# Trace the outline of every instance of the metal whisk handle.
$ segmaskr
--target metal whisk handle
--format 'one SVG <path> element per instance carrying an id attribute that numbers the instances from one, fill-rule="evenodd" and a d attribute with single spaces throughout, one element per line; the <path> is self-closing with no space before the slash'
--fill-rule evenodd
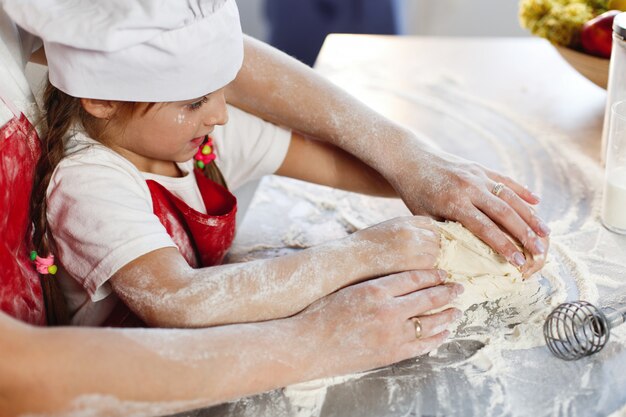
<path id="1" fill-rule="evenodd" d="M 626 318 L 623 311 L 612 308 L 600 309 L 585 301 L 562 303 L 548 316 L 544 325 L 544 335 L 547 345 L 554 355 L 565 360 L 575 360 L 595 353 L 601 350 L 608 341 L 611 327 L 621 324 Z"/>

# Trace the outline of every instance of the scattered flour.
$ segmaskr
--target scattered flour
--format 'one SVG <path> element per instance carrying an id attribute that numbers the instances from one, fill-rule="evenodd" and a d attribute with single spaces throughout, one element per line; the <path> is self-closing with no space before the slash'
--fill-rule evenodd
<path id="1" fill-rule="evenodd" d="M 206 404 L 206 401 L 194 401 L 153 403 L 126 401 L 122 401 L 113 396 L 97 395 L 87 395 L 76 398 L 72 403 L 69 410 L 58 414 L 33 414 L 23 415 L 22 417 L 122 417 L 130 416 L 139 417 L 148 417 L 165 415 L 200 407 Z"/>
<path id="2" fill-rule="evenodd" d="M 544 347 L 542 327 L 547 314 L 562 301 L 581 299 L 600 304 L 609 292 L 625 285 L 615 277 L 626 268 L 624 247 L 617 242 L 606 248 L 601 243 L 609 240 L 598 220 L 601 198 L 602 168 L 574 146 L 566 146 L 569 140 L 549 126 L 526 120 L 520 115 L 460 92 L 457 86 L 440 80 L 417 85 L 418 94 L 408 94 L 392 85 L 392 80 L 368 80 L 367 89 L 398 97 L 416 108 L 428 115 L 455 115 L 454 123 L 462 128 L 446 125 L 450 133 L 441 129 L 440 148 L 461 151 L 463 155 L 513 177 L 543 197 L 538 213 L 551 227 L 551 245 L 545 267 L 528 280 L 522 280 L 509 272 L 497 277 L 465 277 L 465 291 L 457 305 L 465 311 L 464 317 L 454 326 L 451 341 L 429 355 L 415 360 L 416 370 L 409 375 L 416 381 L 424 375 L 421 365 L 436 364 L 434 373 L 425 373 L 436 385 L 437 398 L 441 398 L 436 415 L 457 415 L 460 409 L 474 410 L 474 415 L 519 415 L 509 401 L 516 396 L 515 382 L 520 369 L 535 369 L 537 357 L 553 359 Z M 264 184 L 266 197 L 275 193 L 292 202 L 306 200 L 315 220 L 290 216 L 290 220 L 298 223 L 297 230 L 306 230 L 305 243 L 298 237 L 298 245 L 306 246 L 319 243 L 319 233 L 331 223 L 339 227 L 327 238 L 335 238 L 342 233 L 350 233 L 391 217 L 408 214 L 407 209 L 399 201 L 366 197 L 329 190 L 324 191 L 282 178 L 267 178 Z M 296 407 L 298 417 L 319 416 L 329 388 L 337 385 L 337 380 L 325 379 L 313 382 L 313 389 L 287 388 L 283 391 L 287 401 Z M 393 371 L 379 373 L 388 391 L 387 410 L 400 409 L 403 403 L 411 404 L 420 395 L 418 391 L 401 395 L 406 378 L 394 377 Z M 454 371 L 453 379 L 467 382 L 463 389 L 469 392 L 487 392 L 486 397 L 472 396 L 456 408 L 445 408 L 453 386 L 442 376 Z M 239 241 L 244 249 L 240 252 L 235 248 L 233 257 L 245 259 L 247 237 L 244 232 Z M 572 399 L 563 398 L 555 414 L 572 409 Z M 579 377 L 581 387 L 591 385 L 588 367 Z M 611 343 L 626 346 L 626 338 L 616 331 Z M 329 213 L 322 208 L 329 199 L 336 202 L 335 212 Z M 423 409 L 414 404 L 415 408 L 388 415 L 410 415 Z M 346 375 L 346 383 L 362 378 L 375 378 L 369 375 Z M 549 377 L 549 371 L 539 367 L 539 383 Z M 449 351 L 460 352 L 463 359 L 449 360 Z M 265 254 L 257 251 L 254 256 L 272 256 L 269 250 Z M 292 237 L 287 230 L 281 236 Z M 512 158 L 521 153 L 525 158 Z M 255 222 L 263 222 L 262 215 Z"/>
<path id="3" fill-rule="evenodd" d="M 576 390 L 591 390 L 594 382 L 593 362 L 564 364 L 553 359 L 543 347 L 543 320 L 555 306 L 566 300 L 584 299 L 599 304 L 607 294 L 624 285 L 615 277 L 626 268 L 626 249 L 619 242 L 610 245 L 602 244 L 610 239 L 598 221 L 601 196 L 602 170 L 598 163 L 586 156 L 550 125 L 543 125 L 463 92 L 461 83 L 452 76 L 416 81 L 410 94 L 403 90 L 383 70 L 369 75 L 365 84 L 356 85 L 355 90 L 363 89 L 408 103 L 407 124 L 421 135 L 418 114 L 445 121 L 440 129 L 434 128 L 440 148 L 456 152 L 516 179 L 544 197 L 538 213 L 552 229 L 550 252 L 544 269 L 525 281 L 508 271 L 497 276 L 463 276 L 466 291 L 457 305 L 464 310 L 464 317 L 455 326 L 450 341 L 429 354 L 380 371 L 323 379 L 287 387 L 281 391 L 289 410 L 272 413 L 270 404 L 265 411 L 277 416 L 316 417 L 321 416 L 330 388 L 368 378 L 381 378 L 388 397 L 376 398 L 390 415 L 422 415 L 423 391 L 433 396 L 433 415 L 456 415 L 469 409 L 468 415 L 520 415 L 510 401 L 533 409 L 536 415 L 587 415 L 573 409 L 573 399 L 551 389 L 541 390 L 553 371 L 562 373 L 561 383 L 577 383 Z M 272 257 L 337 238 L 389 218 L 408 214 L 406 207 L 397 200 L 371 198 L 312 186 L 282 178 L 266 178 L 229 255 L 229 262 Z M 604 353 L 621 352 L 626 344 L 626 325 L 614 331 Z M 122 404 L 109 397 L 77 399 L 77 409 L 91 402 L 109 402 L 112 411 Z M 517 395 L 521 385 L 527 389 L 538 386 L 533 398 Z M 243 415 L 257 415 L 257 407 L 244 407 Z M 622 407 L 610 417 L 626 416 L 626 408 Z M 168 356 L 184 361 L 178 352 L 163 352 Z M 141 410 L 142 405 L 125 404 L 128 410 Z M 349 86 L 357 81 L 345 77 L 342 84 Z M 415 68 L 406 68 L 415 80 Z M 551 359 L 549 370 L 542 362 Z M 338 68 L 346 74 L 350 68 Z M 361 410 L 356 402 L 353 409 Z"/>

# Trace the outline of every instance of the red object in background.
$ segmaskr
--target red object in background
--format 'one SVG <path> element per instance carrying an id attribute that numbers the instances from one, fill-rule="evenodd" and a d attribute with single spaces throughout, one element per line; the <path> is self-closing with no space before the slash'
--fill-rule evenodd
<path id="1" fill-rule="evenodd" d="M 581 33 L 581 42 L 583 50 L 588 53 L 605 58 L 610 58 L 612 45 L 612 35 L 613 33 L 612 26 L 615 16 L 622 12 L 617 10 L 610 10 L 597 16 L 584 24 Z"/>
<path id="2" fill-rule="evenodd" d="M 33 324 L 46 325 L 44 304 L 39 276 L 34 269 L 29 257 L 30 249 L 30 232 L 29 203 L 35 167 L 39 152 L 39 142 L 36 132 L 24 114 L 13 118 L 0 128 L 0 310 L 18 319 Z"/>

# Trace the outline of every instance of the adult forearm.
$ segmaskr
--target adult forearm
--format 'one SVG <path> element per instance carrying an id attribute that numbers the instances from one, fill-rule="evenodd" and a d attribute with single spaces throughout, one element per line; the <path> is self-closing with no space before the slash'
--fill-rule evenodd
<path id="1" fill-rule="evenodd" d="M 82 409 L 107 411 L 107 415 L 160 415 L 198 408 L 275 388 L 318 376 L 316 370 L 307 364 L 315 363 L 311 356 L 315 350 L 314 345 L 298 343 L 305 334 L 301 323 L 295 324 L 295 318 L 268 323 L 252 324 L 193 330 L 161 330 L 157 329 L 127 330 L 72 328 L 43 329 L 21 326 L 20 331 L 11 331 L 11 341 L 0 342 L 0 350 L 4 359 L 0 376 L 0 398 L 5 397 L 8 401 L 0 403 L 0 415 L 9 416 L 25 413 L 46 413 L 75 411 Z"/>
<path id="2" fill-rule="evenodd" d="M 236 79 L 227 89 L 227 100 L 236 106 L 271 121 L 291 128 L 334 144 L 353 154 L 380 172 L 385 173 L 386 159 L 397 158 L 403 156 L 396 153 L 388 152 L 392 149 L 406 149 L 404 142 L 414 144 L 417 139 L 410 131 L 377 113 L 343 90 L 337 87 L 305 65 L 275 49 L 248 36 L 245 40 L 245 53 L 244 64 Z M 372 136 L 383 138 L 387 141 L 384 145 L 385 152 L 380 152 L 382 143 L 373 143 Z"/>
<path id="3" fill-rule="evenodd" d="M 298 133 L 293 132 L 288 152 L 281 166 L 275 174 L 303 180 L 309 182 L 354 192 L 384 197 L 394 197 L 398 196 L 387 180 L 375 170 L 354 156 L 332 144 L 308 137 L 304 137 Z"/>

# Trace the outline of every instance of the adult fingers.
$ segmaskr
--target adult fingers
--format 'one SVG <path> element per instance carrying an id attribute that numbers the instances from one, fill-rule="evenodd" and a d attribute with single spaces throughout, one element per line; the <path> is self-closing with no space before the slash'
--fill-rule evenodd
<path id="1" fill-rule="evenodd" d="M 542 268 L 546 261 L 546 255 L 538 255 L 540 256 L 535 256 L 531 258 L 525 267 L 522 272 L 525 277 L 528 277 Z M 549 246 L 549 238 L 542 238 L 543 243 L 546 248 L 546 254 Z"/>
<path id="2" fill-rule="evenodd" d="M 550 233 L 550 229 L 536 214 L 532 208 L 521 199 L 519 195 L 506 186 L 499 195 L 502 200 L 510 205 L 518 214 L 532 229 L 539 237 L 547 237 Z"/>
<path id="3" fill-rule="evenodd" d="M 486 215 L 475 207 L 472 207 L 460 214 L 458 219 L 464 226 L 505 258 L 509 262 L 520 269 L 526 263 L 526 259 L 524 255 L 499 227 Z"/>
<path id="4" fill-rule="evenodd" d="M 509 178 L 496 175 L 491 177 L 495 181 L 489 184 L 491 193 L 493 193 L 494 188 L 499 181 L 507 186 L 497 196 L 510 205 L 518 214 L 533 230 L 538 236 L 547 237 L 550 233 L 549 227 L 537 216 L 532 208 L 527 204 L 528 200 L 524 197 L 523 192 L 521 195 L 519 190 L 524 190 L 525 194 L 530 194 L 536 197 L 538 202 L 538 197 Z"/>
<path id="5" fill-rule="evenodd" d="M 425 338 L 415 339 L 403 345 L 399 350 L 400 359 L 405 359 L 419 356 L 429 352 L 435 349 L 444 343 L 446 339 L 450 336 L 450 332 L 446 330 L 435 335 Z"/>
<path id="6" fill-rule="evenodd" d="M 518 199 L 521 205 L 526 206 L 513 191 L 504 186 L 497 196 L 490 193 L 484 193 L 483 195 L 473 199 L 475 206 L 487 215 L 521 243 L 529 253 L 538 256 L 545 254 L 546 249 L 542 242 L 526 221 L 519 212 L 512 207 Z"/>
<path id="7" fill-rule="evenodd" d="M 538 204 L 541 200 L 539 196 L 527 188 L 523 186 L 511 178 L 500 174 L 494 171 L 486 170 L 487 176 L 496 182 L 500 182 L 504 184 L 514 192 L 522 199 L 528 203 L 534 205 Z"/>
<path id="8" fill-rule="evenodd" d="M 398 298 L 398 308 L 402 310 L 407 317 L 418 316 L 432 310 L 438 309 L 449 304 L 460 294 L 464 291 L 463 286 L 456 283 L 449 283 L 447 284 L 435 286 L 411 293 Z"/>
<path id="9" fill-rule="evenodd" d="M 402 296 L 420 290 L 442 284 L 448 275 L 445 271 L 439 270 L 415 270 L 413 271 L 407 271 L 382 277 L 370 282 L 376 282 L 377 286 L 385 288 L 388 294 L 395 297 Z"/>
<path id="10" fill-rule="evenodd" d="M 417 325 L 413 320 L 413 318 L 407 319 L 405 325 L 407 337 L 407 341 L 412 341 L 416 339 L 421 339 L 436 335 L 446 330 L 451 324 L 462 316 L 462 312 L 455 308 L 450 308 L 434 314 L 415 317 L 414 318 L 418 320 Z"/>

